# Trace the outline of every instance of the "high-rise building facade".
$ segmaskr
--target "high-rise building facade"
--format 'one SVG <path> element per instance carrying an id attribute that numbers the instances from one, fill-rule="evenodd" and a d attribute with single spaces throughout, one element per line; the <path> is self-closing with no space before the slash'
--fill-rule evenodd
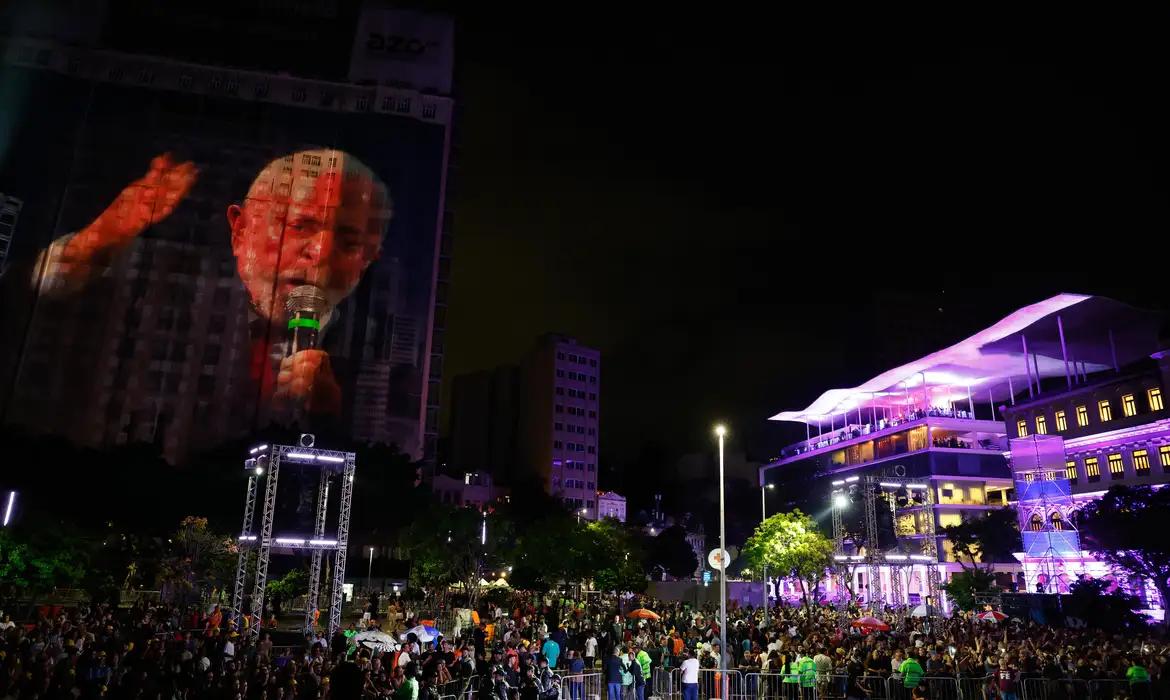
<path id="1" fill-rule="evenodd" d="M 23 203 L 17 198 L 8 196 L 0 191 L 0 275 L 3 275 L 19 216 Z"/>
<path id="2" fill-rule="evenodd" d="M 8 104 L 6 149 L 0 150 L 0 191 L 21 201 L 21 235 L 11 239 L 2 303 L 10 332 L 0 339 L 0 412 L 5 423 L 98 448 L 132 442 L 151 442 L 172 462 L 261 428 L 282 409 L 327 433 L 361 442 L 393 443 L 416 458 L 430 457 L 437 430 L 451 224 L 446 202 L 454 105 L 450 95 L 451 21 L 441 17 L 389 10 L 371 2 L 352 14 L 329 3 L 276 6 L 257 0 L 241 0 L 235 10 L 250 21 L 228 28 L 240 40 L 207 42 L 194 30 L 215 13 L 199 3 L 179 0 L 162 12 L 136 0 L 113 0 L 104 19 L 87 18 L 88 36 L 16 35 L 2 37 L 3 78 L 21 89 Z M 324 288 L 329 303 L 319 322 L 320 361 L 303 387 L 284 384 L 276 370 L 287 351 L 283 297 L 300 283 Z M 143 37 L 124 24 L 146 11 L 161 24 Z M 386 49 L 391 44 L 417 46 L 427 61 Z M 139 227 L 123 233 L 135 210 L 146 211 Z M 268 260 L 261 234 L 281 243 Z M 18 18 L 7 27 L 32 26 Z"/>
<path id="3" fill-rule="evenodd" d="M 448 474 L 487 473 L 501 484 L 509 484 L 517 469 L 517 449 L 520 403 L 520 370 L 518 366 L 504 366 L 493 369 L 455 376 L 452 383 L 450 437 L 450 455 L 447 466 Z"/>
<path id="4" fill-rule="evenodd" d="M 564 335 L 547 334 L 538 338 L 519 366 L 505 366 L 455 377 L 452 388 L 451 453 L 447 471 L 454 475 L 477 472 L 489 472 L 497 483 L 515 488 L 522 482 L 534 481 L 576 514 L 588 519 L 598 519 L 598 491 L 600 352 Z"/>
<path id="5" fill-rule="evenodd" d="M 575 338 L 557 334 L 547 334 L 539 339 L 523 361 L 521 370 L 524 404 L 520 420 L 520 458 L 530 477 L 538 480 L 548 492 L 562 501 L 566 507 L 590 519 L 597 519 L 599 434 L 600 351 L 580 344 Z"/>

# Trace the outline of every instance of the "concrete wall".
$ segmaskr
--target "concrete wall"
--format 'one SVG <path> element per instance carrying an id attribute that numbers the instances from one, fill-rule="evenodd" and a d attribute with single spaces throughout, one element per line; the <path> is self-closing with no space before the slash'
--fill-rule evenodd
<path id="1" fill-rule="evenodd" d="M 682 581 L 650 582 L 646 594 L 662 600 L 687 602 L 693 605 L 701 605 L 707 603 L 719 605 L 719 587 L 717 579 L 713 581 L 705 587 L 702 582 Z M 737 604 L 742 607 L 750 606 L 757 607 L 762 603 L 762 583 L 752 582 L 729 581 L 727 585 L 728 607 Z"/>

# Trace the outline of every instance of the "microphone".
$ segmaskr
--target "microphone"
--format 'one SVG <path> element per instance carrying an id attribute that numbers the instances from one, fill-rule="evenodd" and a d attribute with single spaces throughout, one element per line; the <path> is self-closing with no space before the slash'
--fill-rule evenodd
<path id="1" fill-rule="evenodd" d="M 288 336 L 287 357 L 303 350 L 316 348 L 322 319 L 327 309 L 327 300 L 323 289 L 313 285 L 302 285 L 292 289 L 288 295 L 285 306 L 288 313 Z"/>

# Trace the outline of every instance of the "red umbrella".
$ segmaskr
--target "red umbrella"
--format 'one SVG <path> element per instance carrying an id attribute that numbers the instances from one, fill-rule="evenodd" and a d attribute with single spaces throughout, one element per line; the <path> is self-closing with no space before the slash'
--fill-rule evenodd
<path id="1" fill-rule="evenodd" d="M 866 616 L 852 622 L 852 626 L 860 629 L 886 631 L 890 629 L 889 625 L 883 621 L 873 616 Z"/>
<path id="2" fill-rule="evenodd" d="M 660 619 L 658 615 L 652 611 L 642 608 L 634 610 L 627 615 L 628 618 L 635 619 L 641 619 L 658 620 Z"/>
<path id="3" fill-rule="evenodd" d="M 975 615 L 975 619 L 983 621 L 998 622 L 1007 619 L 1007 616 L 1001 612 L 993 610 L 989 610 Z"/>

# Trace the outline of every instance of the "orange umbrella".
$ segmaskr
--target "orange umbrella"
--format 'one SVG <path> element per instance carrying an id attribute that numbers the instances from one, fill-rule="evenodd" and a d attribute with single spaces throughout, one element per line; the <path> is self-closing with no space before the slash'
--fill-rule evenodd
<path id="1" fill-rule="evenodd" d="M 629 619 L 641 619 L 658 620 L 661 618 L 657 614 L 650 610 L 641 608 L 631 611 L 627 616 Z"/>
<path id="2" fill-rule="evenodd" d="M 871 616 L 866 616 L 852 622 L 853 627 L 864 629 L 885 631 L 891 629 L 888 624 L 881 620 Z"/>

